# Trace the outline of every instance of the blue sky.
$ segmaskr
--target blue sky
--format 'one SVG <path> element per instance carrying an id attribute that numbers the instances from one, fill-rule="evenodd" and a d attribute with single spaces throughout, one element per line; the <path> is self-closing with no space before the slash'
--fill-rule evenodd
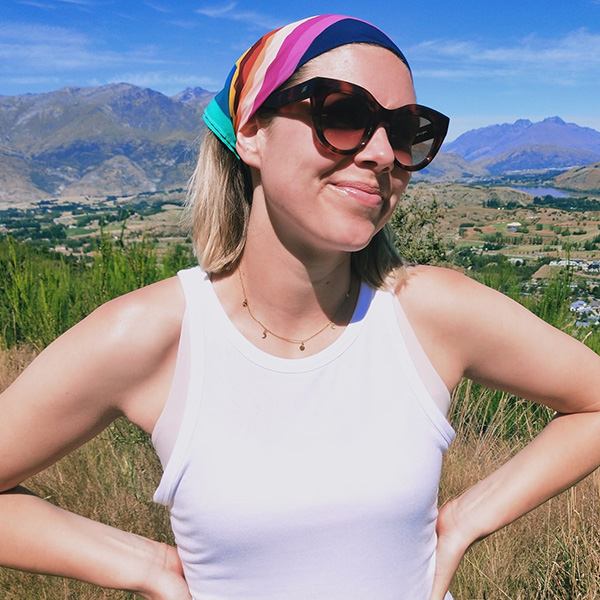
<path id="1" fill-rule="evenodd" d="M 323 13 L 344 13 L 368 20 L 383 29 L 405 52 L 413 69 L 418 100 L 451 116 L 450 140 L 468 129 L 525 118 L 537 121 L 553 115 L 600 131 L 600 0 L 432 0 L 428 2 L 367 0 L 297 0 L 293 2 L 172 0 L 0 0 L 0 95 L 48 92 L 66 86 L 92 86 L 124 81 L 172 95 L 188 87 L 200 86 L 213 91 L 219 90 L 230 68 L 239 55 L 266 31 L 306 16 Z"/>

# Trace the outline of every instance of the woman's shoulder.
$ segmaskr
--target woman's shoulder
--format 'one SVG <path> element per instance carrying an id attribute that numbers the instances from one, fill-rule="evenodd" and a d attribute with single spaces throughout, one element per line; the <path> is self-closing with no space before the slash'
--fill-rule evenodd
<path id="1" fill-rule="evenodd" d="M 168 325 L 170 321 L 181 321 L 185 307 L 185 300 L 183 291 L 178 277 L 174 276 L 132 291 L 107 302 L 94 311 L 95 318 L 121 321 L 130 323 L 143 322 L 150 326 Z"/>
<path id="2" fill-rule="evenodd" d="M 52 343 L 37 359 L 37 371 L 43 375 L 54 371 L 59 378 L 68 378 L 67 372 L 78 374 L 71 386 L 78 382 L 73 393 L 100 405 L 108 403 L 140 425 L 150 427 L 151 423 L 146 424 L 144 414 L 152 415 L 159 412 L 168 391 L 176 357 L 185 305 L 184 295 L 177 277 L 152 284 L 109 301 L 98 308 Z"/>
<path id="3" fill-rule="evenodd" d="M 83 321 L 88 329 L 96 329 L 105 343 L 117 350 L 122 343 L 130 349 L 135 348 L 141 349 L 155 347 L 163 343 L 170 343 L 173 336 L 178 337 L 185 308 L 185 301 L 182 289 L 177 277 L 172 277 L 136 290 L 109 301 L 98 308 Z"/>
<path id="4" fill-rule="evenodd" d="M 507 318 L 512 318 L 515 303 L 505 296 L 452 269 L 430 266 L 410 266 L 404 268 L 397 278 L 395 293 L 414 331 L 430 359 L 450 389 L 457 384 L 471 363 L 474 348 L 487 352 L 500 324 Z"/>
<path id="5" fill-rule="evenodd" d="M 545 322 L 514 300 L 458 272 L 431 267 L 411 267 L 406 269 L 396 288 L 398 297 L 421 343 L 445 381 L 451 384 L 464 375 L 486 386 L 508 391 L 512 394 L 543 403 L 560 412 L 572 412 L 587 406 L 596 405 L 598 401 L 593 392 L 600 384 L 600 359 L 596 353 L 569 335 Z"/>
<path id="6" fill-rule="evenodd" d="M 452 269 L 429 266 L 412 266 L 405 269 L 396 286 L 396 295 L 406 311 L 412 313 L 415 318 L 421 318 L 439 331 L 445 331 L 454 336 L 464 337 L 466 332 L 473 336 L 503 327 L 503 322 L 509 319 L 525 320 L 532 319 L 533 315 L 520 304 L 502 293 L 474 280 L 466 275 Z"/>
<path id="7" fill-rule="evenodd" d="M 395 292 L 401 303 L 409 306 L 415 310 L 428 310 L 435 309 L 435 314 L 443 313 L 445 310 L 454 309 L 456 301 L 462 303 L 466 297 L 472 298 L 473 294 L 477 296 L 485 292 L 486 288 L 460 272 L 448 268 L 425 265 L 404 266 L 396 278 Z"/>

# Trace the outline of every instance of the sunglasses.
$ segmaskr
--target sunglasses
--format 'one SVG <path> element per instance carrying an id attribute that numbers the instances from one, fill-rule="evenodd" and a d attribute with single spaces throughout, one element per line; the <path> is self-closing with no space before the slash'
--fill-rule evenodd
<path id="1" fill-rule="evenodd" d="M 394 109 L 386 109 L 365 89 L 352 83 L 326 78 L 317 77 L 287 89 L 273 92 L 261 106 L 274 109 L 310 98 L 312 123 L 317 137 L 324 147 L 337 154 L 352 155 L 364 148 L 376 130 L 381 126 L 385 127 L 394 154 L 396 166 L 410 172 L 422 169 L 432 161 L 441 146 L 448 129 L 449 118 L 433 109 L 415 104 L 410 104 Z"/>

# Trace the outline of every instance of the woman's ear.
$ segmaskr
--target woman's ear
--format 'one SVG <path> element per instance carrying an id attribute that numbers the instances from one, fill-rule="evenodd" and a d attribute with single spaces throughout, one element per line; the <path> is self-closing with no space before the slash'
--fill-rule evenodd
<path id="1" fill-rule="evenodd" d="M 265 128 L 261 126 L 257 117 L 253 116 L 236 134 L 236 149 L 243 162 L 249 166 L 260 169 L 262 156 L 261 148 L 261 144 Z"/>

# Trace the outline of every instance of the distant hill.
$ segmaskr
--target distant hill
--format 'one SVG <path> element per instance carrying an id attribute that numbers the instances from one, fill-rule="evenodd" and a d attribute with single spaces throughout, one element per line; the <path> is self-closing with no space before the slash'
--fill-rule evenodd
<path id="1" fill-rule="evenodd" d="M 600 162 L 583 167 L 577 167 L 569 170 L 561 174 L 554 179 L 554 184 L 556 187 L 580 191 L 593 191 L 600 194 Z"/>
<path id="2" fill-rule="evenodd" d="M 574 148 L 564 148 L 549 144 L 536 144 L 529 146 L 521 147 L 496 157 L 478 160 L 471 163 L 487 170 L 491 175 L 500 175 L 513 172 L 532 170 L 558 169 L 571 167 L 575 165 L 586 165 L 600 159 L 600 153 Z"/>
<path id="3" fill-rule="evenodd" d="M 50 93 L 0 97 L 0 200 L 22 198 L 23 194 L 40 198 L 84 191 L 89 194 L 124 194 L 165 189 L 183 185 L 190 173 L 194 142 L 205 129 L 200 114 L 213 95 L 200 88 L 187 90 L 177 97 L 171 98 L 152 90 L 121 83 L 89 88 L 66 88 Z"/>
<path id="4" fill-rule="evenodd" d="M 460 136 L 452 142 L 444 146 L 444 151 L 455 153 L 474 165 L 478 166 L 495 175 L 510 171 L 529 170 L 540 170 L 554 168 L 565 168 L 586 165 L 600 160 L 600 132 L 593 129 L 566 122 L 558 117 L 551 117 L 538 122 L 521 119 L 511 124 L 494 125 L 469 131 Z"/>
<path id="5" fill-rule="evenodd" d="M 485 168 L 474 163 L 469 162 L 457 154 L 452 152 L 440 152 L 429 166 L 422 170 L 414 173 L 412 177 L 413 181 L 428 180 L 432 180 L 438 182 L 451 182 L 469 180 L 487 176 L 489 173 Z"/>

